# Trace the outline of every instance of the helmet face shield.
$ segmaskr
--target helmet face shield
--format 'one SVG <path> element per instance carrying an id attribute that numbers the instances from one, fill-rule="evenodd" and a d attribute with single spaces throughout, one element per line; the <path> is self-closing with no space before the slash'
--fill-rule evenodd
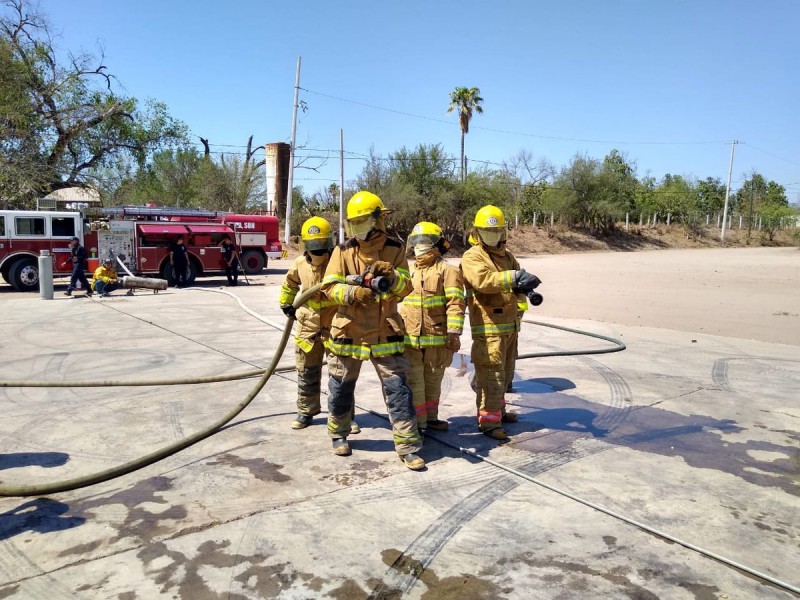
<path id="1" fill-rule="evenodd" d="M 319 250 L 332 250 L 335 245 L 335 241 L 333 236 L 322 238 L 318 238 L 306 240 L 301 240 L 303 252 L 313 252 Z"/>
<path id="2" fill-rule="evenodd" d="M 363 241 L 365 240 L 370 232 L 374 227 L 377 219 L 371 215 L 364 216 L 345 220 L 345 226 L 346 232 L 349 237 L 353 237 Z"/>
<path id="3" fill-rule="evenodd" d="M 436 245 L 441 238 L 441 236 L 430 234 L 426 234 L 413 234 L 409 236 L 407 243 L 408 247 L 413 247 L 418 245 L 429 246 L 431 247 Z"/>
<path id="4" fill-rule="evenodd" d="M 484 244 L 491 247 L 497 247 L 499 243 L 506 240 L 506 230 L 503 226 L 498 228 L 477 228 L 477 232 Z"/>

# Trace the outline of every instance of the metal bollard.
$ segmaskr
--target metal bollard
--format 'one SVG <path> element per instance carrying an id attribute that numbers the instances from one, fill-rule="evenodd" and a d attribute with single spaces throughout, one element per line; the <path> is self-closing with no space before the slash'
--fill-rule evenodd
<path id="1" fill-rule="evenodd" d="M 41 250 L 38 259 L 38 270 L 40 294 L 40 299 L 48 300 L 53 299 L 53 272 L 52 257 L 49 250 Z"/>

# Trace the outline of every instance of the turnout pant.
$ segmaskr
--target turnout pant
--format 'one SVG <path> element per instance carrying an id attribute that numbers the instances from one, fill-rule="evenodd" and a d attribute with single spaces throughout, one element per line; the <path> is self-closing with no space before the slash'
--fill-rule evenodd
<path id="1" fill-rule="evenodd" d="M 297 413 L 313 416 L 321 413 L 320 400 L 322 366 L 325 355 L 324 347 L 321 339 L 316 339 L 310 351 L 306 352 L 297 345 L 295 353 L 298 382 Z"/>
<path id="2" fill-rule="evenodd" d="M 410 367 L 408 378 L 408 384 L 412 391 L 414 405 L 418 427 L 425 428 L 428 422 L 438 420 L 438 412 L 441 390 L 441 385 L 445 370 L 452 362 L 453 352 L 442 346 L 440 347 L 416 348 L 406 347 L 406 355 L 409 359 Z"/>
<path id="3" fill-rule="evenodd" d="M 408 361 L 402 354 L 370 359 L 382 383 L 385 403 L 392 426 L 393 438 L 397 454 L 404 455 L 419 451 L 422 447 L 422 440 L 418 430 L 415 417 L 411 391 L 406 381 L 409 366 Z M 354 406 L 354 391 L 363 361 L 354 358 L 330 354 L 328 359 L 329 383 L 330 394 L 328 400 L 329 417 L 327 427 L 330 437 L 334 439 L 346 438 L 350 431 L 351 416 Z"/>
<path id="4" fill-rule="evenodd" d="M 517 345 L 518 333 L 500 335 L 473 336 L 471 355 L 476 374 L 476 399 L 478 426 L 481 431 L 487 431 L 502 427 L 502 417 L 505 412 L 505 393 L 507 386 L 513 379 L 515 362 L 517 354 Z"/>

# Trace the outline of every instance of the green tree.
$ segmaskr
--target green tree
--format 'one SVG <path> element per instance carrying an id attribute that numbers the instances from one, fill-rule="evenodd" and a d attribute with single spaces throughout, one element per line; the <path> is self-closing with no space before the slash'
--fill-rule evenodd
<path id="1" fill-rule="evenodd" d="M 602 171 L 607 189 L 605 193 L 610 196 L 608 200 L 611 214 L 618 214 L 620 210 L 628 212 L 634 209 L 639 182 L 636 176 L 636 166 L 623 154 L 613 148 L 603 159 Z"/>
<path id="2" fill-rule="evenodd" d="M 446 112 L 458 111 L 459 121 L 461 132 L 461 181 L 466 180 L 465 149 L 465 136 L 469 131 L 469 126 L 474 111 L 481 115 L 483 112 L 483 99 L 480 95 L 480 90 L 476 87 L 471 88 L 461 87 L 457 87 L 450 94 L 450 104 Z"/>
<path id="3" fill-rule="evenodd" d="M 3 112 L 14 116 L 3 118 L 2 161 L 14 175 L 14 182 L 2 181 L 15 206 L 31 205 L 35 198 L 61 188 L 85 185 L 92 170 L 113 164 L 121 154 L 130 156 L 143 165 L 149 153 L 185 140 L 186 126 L 170 116 L 164 103 L 149 101 L 141 106 L 138 99 L 115 93 L 116 78 L 109 73 L 102 59 L 87 55 L 72 56 L 62 63 L 52 43 L 52 34 L 43 16 L 29 11 L 26 0 L 3 0 L 0 4 L 0 81 Z M 6 112 L 9 97 L 17 98 L 14 113 Z M 10 183 L 17 189 L 8 190 Z"/>
<path id="4" fill-rule="evenodd" d="M 708 177 L 704 180 L 698 181 L 696 186 L 697 196 L 697 209 L 702 214 L 710 215 L 722 212 L 724 208 L 724 202 L 726 190 L 725 186 L 719 178 Z"/>
<path id="5" fill-rule="evenodd" d="M 545 195 L 545 201 L 549 202 L 555 212 L 560 212 L 566 216 L 569 222 L 589 229 L 592 233 L 607 232 L 613 229 L 617 220 L 625 216 L 626 200 L 620 193 L 617 185 L 620 181 L 618 174 L 607 164 L 586 156 L 576 155 L 560 172 L 554 183 L 553 189 Z"/>
<path id="6" fill-rule="evenodd" d="M 656 211 L 664 218 L 671 220 L 676 220 L 685 225 L 693 224 L 699 217 L 696 200 L 697 192 L 692 182 L 679 175 L 666 174 L 660 184 L 656 189 L 654 195 Z"/>

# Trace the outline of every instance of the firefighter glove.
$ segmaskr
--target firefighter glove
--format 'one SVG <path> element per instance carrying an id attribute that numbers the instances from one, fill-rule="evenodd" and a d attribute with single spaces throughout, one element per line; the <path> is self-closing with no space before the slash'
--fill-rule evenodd
<path id="1" fill-rule="evenodd" d="M 516 271 L 514 279 L 514 289 L 521 292 L 528 292 L 534 290 L 542 281 L 536 276 L 527 272 L 523 268 Z"/>
<path id="2" fill-rule="evenodd" d="M 461 346 L 460 339 L 460 335 L 458 334 L 449 333 L 445 345 L 447 349 L 455 353 L 459 350 Z"/>
<path id="3" fill-rule="evenodd" d="M 357 287 L 352 287 L 352 292 L 353 304 L 365 305 L 374 302 L 375 296 L 374 292 L 372 290 L 365 287 Z"/>
<path id="4" fill-rule="evenodd" d="M 371 268 L 372 273 L 376 276 L 394 277 L 394 268 L 389 262 L 385 261 L 376 261 Z"/>
<path id="5" fill-rule="evenodd" d="M 296 310 L 294 306 L 290 304 L 286 304 L 288 305 L 283 305 L 282 304 L 281 309 L 286 316 L 286 317 L 291 318 L 295 318 Z"/>

